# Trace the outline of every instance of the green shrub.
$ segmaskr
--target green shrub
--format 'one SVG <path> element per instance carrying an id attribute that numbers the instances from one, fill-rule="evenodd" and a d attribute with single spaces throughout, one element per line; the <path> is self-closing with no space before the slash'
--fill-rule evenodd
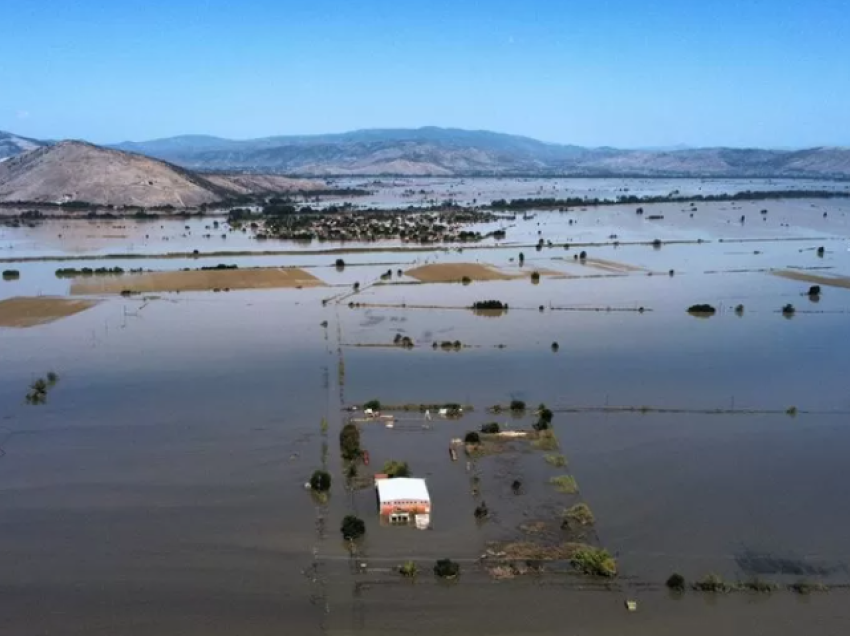
<path id="1" fill-rule="evenodd" d="M 460 572 L 460 565 L 457 563 L 449 559 L 440 559 L 435 563 L 434 570 L 435 575 L 441 578 L 453 578 L 458 576 Z"/>
<path id="2" fill-rule="evenodd" d="M 480 443 L 480 436 L 478 432 L 474 431 L 470 431 L 465 434 L 464 441 L 465 444 L 475 445 Z"/>
<path id="3" fill-rule="evenodd" d="M 692 585 L 694 590 L 708 592 L 724 592 L 728 591 L 729 587 L 720 576 L 712 573 L 710 573 L 703 578 Z"/>
<path id="4" fill-rule="evenodd" d="M 821 291 L 821 287 L 818 285 L 814 285 L 809 288 L 808 292 L 808 296 L 811 297 L 816 297 L 820 295 Z"/>
<path id="5" fill-rule="evenodd" d="M 560 454 L 549 454 L 544 457 L 544 460 L 550 465 L 556 467 L 564 467 L 567 465 L 567 461 L 564 455 Z"/>
<path id="6" fill-rule="evenodd" d="M 411 472 L 407 463 L 394 460 L 390 460 L 383 465 L 382 472 L 391 478 L 400 477 L 411 477 Z"/>
<path id="7" fill-rule="evenodd" d="M 784 305 L 781 311 L 784 316 L 789 317 L 794 315 L 796 311 L 795 307 L 791 303 L 787 303 L 789 304 Z"/>
<path id="8" fill-rule="evenodd" d="M 557 439 L 552 430 L 544 430 L 539 432 L 538 438 L 532 441 L 532 445 L 536 450 L 552 451 L 557 450 L 559 446 Z"/>
<path id="9" fill-rule="evenodd" d="M 801 580 L 789 585 L 789 590 L 802 595 L 806 595 L 815 592 L 823 592 L 828 591 L 828 587 L 821 583 L 812 583 L 805 580 Z"/>
<path id="10" fill-rule="evenodd" d="M 595 518 L 590 508 L 587 504 L 582 502 L 575 505 L 564 511 L 563 517 L 565 522 L 568 524 L 575 524 L 583 526 L 593 525 L 595 522 Z"/>
<path id="11" fill-rule="evenodd" d="M 323 470 L 316 470 L 311 477 L 310 484 L 312 490 L 318 492 L 326 492 L 330 490 L 331 486 L 331 475 L 327 472 Z"/>
<path id="12" fill-rule="evenodd" d="M 418 572 L 418 568 L 414 561 L 408 561 L 399 566 L 398 570 L 401 575 L 405 577 L 411 578 L 416 576 Z"/>
<path id="13" fill-rule="evenodd" d="M 489 434 L 496 434 L 500 432 L 500 425 L 496 422 L 487 423 L 482 425 L 480 429 L 482 433 Z"/>
<path id="14" fill-rule="evenodd" d="M 578 488 L 577 483 L 574 477 L 570 475 L 562 475 L 560 476 L 553 477 L 549 480 L 551 485 L 555 486 L 558 491 L 565 494 L 574 494 L 578 492 Z"/>
<path id="15" fill-rule="evenodd" d="M 510 410 L 516 412 L 526 411 L 526 402 L 519 400 L 512 400 L 510 403 Z"/>
<path id="16" fill-rule="evenodd" d="M 744 590 L 763 593 L 769 593 L 778 589 L 778 586 L 774 583 L 767 581 L 765 581 L 757 577 L 754 577 L 738 584 L 738 588 Z"/>
<path id="17" fill-rule="evenodd" d="M 617 576 L 617 567 L 615 559 L 605 550 L 591 547 L 587 547 L 574 553 L 571 559 L 571 563 L 574 568 L 585 574 L 611 578 Z"/>
<path id="18" fill-rule="evenodd" d="M 353 515 L 346 515 L 341 525 L 341 532 L 344 540 L 355 540 L 363 536 L 366 530 L 364 521 L 361 519 Z"/>
<path id="19" fill-rule="evenodd" d="M 4 270 L 2 273 L 2 278 L 8 281 L 12 280 L 16 280 L 20 278 L 20 274 L 19 270 Z"/>
<path id="20" fill-rule="evenodd" d="M 363 409 L 370 409 L 374 411 L 381 411 L 381 403 L 378 399 L 373 399 L 363 404 Z"/>

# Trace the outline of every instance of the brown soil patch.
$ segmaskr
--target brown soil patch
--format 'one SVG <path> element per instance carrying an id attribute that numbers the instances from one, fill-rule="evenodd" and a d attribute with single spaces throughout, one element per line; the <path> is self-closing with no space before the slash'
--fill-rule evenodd
<path id="1" fill-rule="evenodd" d="M 799 271 L 789 270 L 779 270 L 771 273 L 777 276 L 792 280 L 828 286 L 850 289 L 850 277 L 842 276 L 822 276 Z"/>
<path id="2" fill-rule="evenodd" d="M 405 274 L 422 282 L 437 282 L 441 283 L 454 282 L 461 282 L 464 277 L 477 281 L 510 280 L 516 277 L 504 273 L 490 266 L 472 263 L 444 263 L 440 264 L 430 264 L 407 270 Z"/>
<path id="3" fill-rule="evenodd" d="M 67 317 L 86 310 L 97 304 L 97 301 L 89 300 L 73 300 L 65 298 L 47 297 L 14 297 L 0 302 L 0 327 L 26 328 L 48 323 Z"/>
<path id="4" fill-rule="evenodd" d="M 316 287 L 325 285 L 320 279 L 299 268 L 261 268 L 256 269 L 156 272 L 126 275 L 99 279 L 85 279 L 73 282 L 70 293 L 77 295 L 120 293 L 125 290 L 136 292 L 205 291 L 217 289 L 258 289 Z"/>
<path id="5" fill-rule="evenodd" d="M 644 268 L 610 260 L 595 258 L 588 258 L 582 263 L 588 266 L 608 272 L 619 273 L 627 273 L 632 272 L 645 271 Z"/>

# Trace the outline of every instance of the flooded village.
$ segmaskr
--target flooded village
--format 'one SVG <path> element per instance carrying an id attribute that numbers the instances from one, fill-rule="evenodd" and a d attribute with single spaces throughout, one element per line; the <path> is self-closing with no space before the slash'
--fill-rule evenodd
<path id="1" fill-rule="evenodd" d="M 850 620 L 844 481 L 848 427 L 846 327 L 850 304 L 850 189 L 845 181 L 772 179 L 351 178 L 328 179 L 322 193 L 257 198 L 249 205 L 170 211 L 83 210 L 21 215 L 33 206 L 0 208 L 0 585 L 3 619 L 14 634 L 180 634 L 187 615 L 208 634 L 258 633 L 338 634 L 473 633 L 714 634 L 748 623 L 765 633 L 841 633 Z M 37 603 L 48 603 L 52 612 L 32 615 Z"/>

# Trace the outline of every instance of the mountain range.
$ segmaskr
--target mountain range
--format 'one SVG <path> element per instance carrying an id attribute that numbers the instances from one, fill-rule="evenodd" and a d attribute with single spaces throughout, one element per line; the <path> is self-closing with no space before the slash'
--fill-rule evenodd
<path id="1" fill-rule="evenodd" d="M 246 140 L 235 140 L 203 135 L 188 135 L 138 142 L 124 142 L 108 146 L 112 150 L 154 158 L 196 173 L 237 172 L 244 174 L 282 174 L 315 177 L 344 175 L 463 176 L 527 175 L 531 176 L 762 177 L 850 178 L 850 148 L 822 147 L 799 150 L 716 148 L 626 149 L 555 144 L 524 137 L 493 132 L 431 127 L 415 129 L 375 129 L 336 134 L 300 136 L 277 136 Z M 4 159 L 50 147 L 55 142 L 30 139 L 8 133 L 0 133 L 0 167 Z"/>
<path id="2" fill-rule="evenodd" d="M 162 159 L 196 170 L 238 170 L 252 172 L 274 172 L 315 176 L 336 175 L 417 175 L 443 176 L 525 174 L 530 175 L 623 176 L 777 176 L 850 177 L 850 148 L 821 147 L 795 151 L 727 148 L 687 148 L 664 150 L 636 150 L 556 144 L 548 143 L 525 137 L 485 131 L 425 127 L 416 129 L 376 129 L 337 134 L 306 136 L 281 136 L 239 141 L 208 136 L 182 136 L 143 142 L 123 142 L 113 147 Z"/>

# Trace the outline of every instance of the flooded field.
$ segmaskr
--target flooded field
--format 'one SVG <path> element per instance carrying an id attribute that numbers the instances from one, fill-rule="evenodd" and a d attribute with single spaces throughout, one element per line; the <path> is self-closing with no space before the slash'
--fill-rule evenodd
<path id="1" fill-rule="evenodd" d="M 846 633 L 850 577 L 844 480 L 850 408 L 847 324 L 850 313 L 850 202 L 838 199 L 647 206 L 642 218 L 632 206 L 532 212 L 485 227 L 506 230 L 506 238 L 465 245 L 259 241 L 223 227 L 203 239 L 212 220 L 50 221 L 31 227 L 0 227 L 0 269 L 19 272 L 0 282 L 0 330 L 0 630 L 10 634 L 538 634 L 717 634 L 756 624 L 758 634 Z M 408 180 L 381 190 L 387 202 L 411 188 L 490 199 L 545 187 L 660 192 L 731 188 L 739 183 L 600 180 L 479 181 Z M 426 478 L 433 505 L 429 531 L 381 523 L 370 477 L 390 460 L 407 461 L 414 476 Z M 616 561 L 616 578 L 583 575 L 569 562 L 578 544 L 607 550 Z M 694 584 L 713 572 L 730 586 L 762 584 L 771 591 L 671 592 L 664 583 L 675 571 Z M 370 461 L 353 475 L 340 456 L 339 431 L 353 418 Z M 367 532 L 353 546 L 341 539 L 340 524 L 348 513 L 363 518 Z M 451 444 L 492 423 L 524 437 L 501 439 L 485 434 L 479 444 Z M 324 467 L 334 482 L 327 498 L 306 490 L 303 484 Z M 436 559 L 460 563 L 460 578 L 446 582 L 431 574 Z M 121 268 L 124 274 L 57 275 L 56 269 Z M 378 399 L 390 420 L 364 418 L 361 406 Z M 592 511 L 593 523 L 578 523 L 566 513 L 580 503 Z M 28 403 L 26 395 L 51 374 L 43 403 Z M 542 403 L 552 414 L 545 436 L 533 429 Z M 432 405 L 463 404 L 460 417 L 442 417 Z M 408 560 L 420 569 L 411 581 L 396 572 Z M 248 280 L 224 294 L 221 275 Z M 153 283 L 122 296 L 136 276 Z M 481 301 L 499 301 L 504 309 L 472 309 Z M 686 311 L 703 303 L 714 313 Z M 237 270 L 202 270 L 222 264 Z"/>

